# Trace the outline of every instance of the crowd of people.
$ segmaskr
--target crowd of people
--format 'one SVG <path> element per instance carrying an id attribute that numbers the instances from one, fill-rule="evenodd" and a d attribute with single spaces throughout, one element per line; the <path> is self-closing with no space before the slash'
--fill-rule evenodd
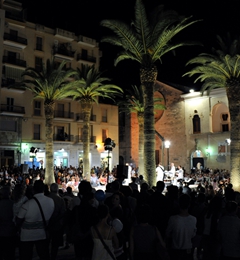
<path id="1" fill-rule="evenodd" d="M 21 260 L 32 260 L 33 246 L 41 259 L 57 259 L 59 248 L 74 247 L 76 259 L 106 259 L 129 260 L 158 259 L 193 259 L 194 255 L 199 259 L 240 259 L 240 250 L 239 246 L 240 238 L 240 193 L 233 190 L 228 170 L 206 169 L 200 172 L 194 171 L 190 173 L 183 172 L 181 182 L 175 183 L 168 175 L 157 181 L 155 187 L 150 187 L 142 176 L 138 176 L 137 171 L 132 175 L 130 183 L 115 177 L 115 168 L 111 173 L 111 178 L 102 171 L 93 167 L 90 181 L 84 180 L 80 170 L 73 167 L 63 169 L 59 168 L 55 169 L 55 176 L 56 182 L 49 186 L 44 184 L 44 171 L 40 169 L 30 170 L 28 174 L 21 174 L 19 169 L 3 169 L 0 186 L 0 259 L 14 259 L 17 251 Z M 98 185 L 105 185 L 105 189 L 98 189 Z M 101 182 L 101 178 L 105 178 L 105 182 Z"/>

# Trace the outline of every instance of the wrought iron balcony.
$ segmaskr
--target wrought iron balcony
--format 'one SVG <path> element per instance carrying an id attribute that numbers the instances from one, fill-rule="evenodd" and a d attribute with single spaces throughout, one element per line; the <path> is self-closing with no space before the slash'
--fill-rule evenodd
<path id="1" fill-rule="evenodd" d="M 55 110 L 54 113 L 54 117 L 57 118 L 72 119 L 74 119 L 74 113 L 72 112 L 63 111 L 59 110 Z"/>
<path id="2" fill-rule="evenodd" d="M 3 39 L 3 43 L 8 46 L 11 47 L 19 49 L 25 49 L 27 46 L 28 42 L 27 38 L 20 37 L 14 34 L 8 33 L 4 33 Z"/>
<path id="3" fill-rule="evenodd" d="M 25 113 L 25 107 L 19 106 L 10 105 L 6 104 L 1 104 L 1 114 L 14 115 L 24 115 Z"/>
<path id="4" fill-rule="evenodd" d="M 90 63 L 96 63 L 96 57 L 88 55 L 84 55 L 80 53 L 77 55 L 77 61 L 86 61 Z"/>
<path id="5" fill-rule="evenodd" d="M 96 119 L 96 115 L 91 115 L 90 117 L 90 121 L 94 121 L 95 123 Z"/>
<path id="6" fill-rule="evenodd" d="M 18 59 L 8 56 L 3 56 L 3 63 L 6 63 L 10 64 L 15 65 L 26 68 L 26 61 L 24 60 Z"/>
<path id="7" fill-rule="evenodd" d="M 63 134 L 65 135 L 58 134 L 54 134 L 53 136 L 53 140 L 56 141 L 63 141 L 72 142 L 74 141 L 74 137 L 73 135 Z"/>
<path id="8" fill-rule="evenodd" d="M 84 136 L 79 135 L 75 136 L 75 142 L 83 142 L 83 137 Z M 96 143 L 96 136 L 90 136 L 90 143 Z"/>
<path id="9" fill-rule="evenodd" d="M 76 115 L 76 119 L 77 121 L 82 120 L 83 120 L 83 113 L 77 113 Z"/>

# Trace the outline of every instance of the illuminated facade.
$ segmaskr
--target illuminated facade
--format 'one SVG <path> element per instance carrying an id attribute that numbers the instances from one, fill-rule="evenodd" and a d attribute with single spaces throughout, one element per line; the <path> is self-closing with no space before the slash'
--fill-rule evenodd
<path id="1" fill-rule="evenodd" d="M 63 30 L 59 28 L 53 29 L 45 27 L 39 24 L 35 24 L 25 21 L 24 12 L 20 3 L 6 0 L 1 3 L 0 10 L 0 56 L 2 60 L 0 64 L 1 87 L 0 94 L 0 167 L 13 165 L 28 164 L 33 164 L 37 167 L 45 166 L 45 119 L 42 100 L 32 100 L 32 92 L 13 89 L 9 89 L 8 86 L 16 82 L 20 81 L 21 73 L 28 67 L 33 67 L 37 69 L 49 59 L 54 58 L 56 62 L 67 61 L 66 67 L 70 67 L 75 69 L 83 64 L 95 65 L 98 69 L 100 61 L 101 52 L 95 39 L 88 38 L 83 36 L 78 36 L 71 32 Z M 80 165 L 82 160 L 82 130 L 83 124 L 81 108 L 79 103 L 70 99 L 66 99 L 56 103 L 54 115 L 54 164 L 57 166 L 72 166 L 76 167 Z M 99 103 L 93 106 L 90 125 L 91 133 L 90 156 L 90 166 L 106 166 L 107 162 L 107 151 L 104 150 L 104 141 L 108 136 L 115 141 L 116 145 L 110 155 L 110 168 L 118 164 L 119 157 L 118 150 L 118 107 L 113 105 Z M 31 147 L 37 148 L 37 153 L 30 153 Z"/>
<path id="2" fill-rule="evenodd" d="M 166 108 L 160 116 L 156 118 L 155 128 L 156 130 L 156 165 L 160 162 L 167 168 L 167 152 L 169 151 L 169 163 L 173 162 L 175 166 L 182 165 L 188 173 L 193 167 L 199 167 L 216 168 L 230 170 L 230 149 L 229 145 L 230 131 L 230 116 L 228 106 L 228 102 L 225 89 L 215 89 L 208 96 L 205 92 L 203 96 L 200 92 L 194 92 L 190 93 L 189 89 L 181 86 L 173 86 L 160 82 L 156 82 L 156 88 L 159 93 L 163 97 Z M 138 166 L 138 124 L 136 114 L 131 114 L 130 117 L 126 116 L 122 121 L 125 125 L 125 131 L 120 131 L 120 139 L 123 140 L 120 150 L 120 158 L 122 157 L 124 162 Z M 166 140 L 170 141 L 169 150 L 163 145 Z M 122 132 L 125 136 L 121 136 Z"/>

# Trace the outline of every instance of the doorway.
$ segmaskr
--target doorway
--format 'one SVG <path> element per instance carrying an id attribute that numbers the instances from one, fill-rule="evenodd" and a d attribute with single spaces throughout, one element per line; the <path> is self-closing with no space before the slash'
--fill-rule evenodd
<path id="1" fill-rule="evenodd" d="M 193 168 L 197 169 L 199 166 L 198 166 L 200 162 L 200 168 L 201 169 L 205 168 L 204 167 L 204 159 L 202 158 L 196 157 L 198 158 L 193 158 L 192 161 L 192 168 Z"/>

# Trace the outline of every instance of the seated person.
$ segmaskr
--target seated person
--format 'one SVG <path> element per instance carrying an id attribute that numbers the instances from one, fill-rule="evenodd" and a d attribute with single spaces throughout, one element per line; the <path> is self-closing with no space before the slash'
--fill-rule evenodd
<path id="1" fill-rule="evenodd" d="M 90 178 L 90 182 L 92 186 L 93 187 L 97 187 L 99 185 L 99 181 L 97 176 L 96 173 L 92 173 Z"/>
<path id="2" fill-rule="evenodd" d="M 100 176 L 99 181 L 100 185 L 106 185 L 107 183 L 107 175 L 104 173 Z"/>

